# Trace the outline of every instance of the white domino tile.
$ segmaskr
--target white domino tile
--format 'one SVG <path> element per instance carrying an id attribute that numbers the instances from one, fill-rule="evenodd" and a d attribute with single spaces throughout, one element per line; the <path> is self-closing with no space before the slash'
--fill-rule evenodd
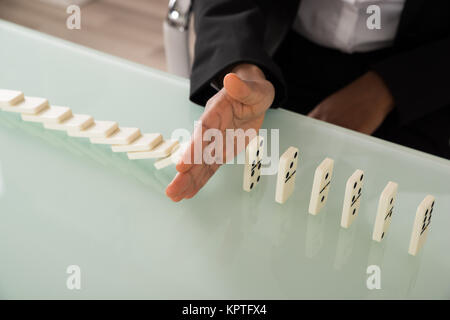
<path id="1" fill-rule="evenodd" d="M 260 180 L 261 162 L 263 154 L 263 148 L 264 140 L 262 136 L 257 136 L 251 140 L 246 149 L 244 170 L 243 177 L 243 190 L 250 192 L 258 184 Z"/>
<path id="2" fill-rule="evenodd" d="M 290 147 L 281 155 L 279 162 L 277 178 L 276 190 L 275 201 L 282 204 L 289 198 L 294 190 L 299 156 L 299 149 L 294 147 Z"/>
<path id="3" fill-rule="evenodd" d="M 3 106 L 2 109 L 4 111 L 11 112 L 15 112 L 27 114 L 36 114 L 47 108 L 48 108 L 48 100 L 44 98 L 34 97 L 25 97 L 23 101 L 17 103 L 17 104 L 10 106 Z"/>
<path id="4" fill-rule="evenodd" d="M 177 140 L 165 140 L 167 141 L 163 141 L 153 149 L 149 151 L 128 152 L 127 154 L 129 159 L 135 160 L 138 159 L 145 159 L 158 158 L 167 157 L 172 151 L 175 146 L 179 144 Z"/>
<path id="5" fill-rule="evenodd" d="M 141 131 L 137 128 L 123 128 L 119 127 L 116 131 L 113 132 L 110 136 L 102 138 L 90 138 L 90 142 L 94 144 L 100 144 L 121 145 L 127 145 L 131 143 L 141 136 Z"/>
<path id="6" fill-rule="evenodd" d="M 152 150 L 156 146 L 162 142 L 163 138 L 160 133 L 147 133 L 139 137 L 130 144 L 122 145 L 112 145 L 112 152 L 129 152 L 148 151 Z"/>
<path id="7" fill-rule="evenodd" d="M 0 108 L 13 106 L 24 100 L 24 96 L 23 92 L 19 91 L 3 89 L 0 89 Z"/>
<path id="8" fill-rule="evenodd" d="M 348 180 L 346 184 L 345 194 L 341 219 L 341 225 L 343 228 L 347 228 L 351 225 L 358 215 L 359 211 L 361 198 L 362 194 L 362 189 L 364 181 L 364 171 L 357 169 Z"/>
<path id="9" fill-rule="evenodd" d="M 92 125 L 93 125 L 94 121 L 93 117 L 89 115 L 81 114 L 73 114 L 73 115 L 60 123 L 44 123 L 44 127 L 47 129 L 56 130 L 68 131 L 69 130 L 82 130 L 87 128 Z"/>
<path id="10" fill-rule="evenodd" d="M 96 121 L 92 125 L 82 130 L 78 130 L 70 129 L 67 131 L 68 135 L 73 137 L 96 138 L 104 138 L 109 136 L 118 129 L 118 123 L 113 121 Z"/>
<path id="11" fill-rule="evenodd" d="M 427 238 L 430 229 L 430 225 L 435 203 L 435 198 L 431 195 L 427 195 L 417 208 L 416 214 L 411 235 L 408 253 L 414 256 L 418 253 L 424 244 Z"/>
<path id="12" fill-rule="evenodd" d="M 176 164 L 177 162 L 178 155 L 181 154 L 180 148 L 181 147 L 177 146 L 172 150 L 172 152 L 169 156 L 162 158 L 159 159 L 155 161 L 154 165 L 157 170 L 159 170 L 172 165 Z"/>
<path id="13" fill-rule="evenodd" d="M 309 213 L 313 215 L 317 215 L 320 211 L 322 207 L 326 204 L 327 200 L 333 173 L 334 160 L 329 158 L 325 158 L 317 168 L 316 167 L 314 178 L 309 207 Z"/>
<path id="14" fill-rule="evenodd" d="M 60 123 L 65 120 L 72 116 L 72 112 L 70 108 L 61 106 L 51 106 L 45 109 L 37 114 L 33 115 L 29 114 L 22 114 L 21 116 L 24 121 L 36 122 L 45 123 L 55 124 Z"/>
<path id="15" fill-rule="evenodd" d="M 185 150 L 190 146 L 190 142 L 185 142 L 183 143 L 178 145 L 173 148 L 172 153 L 168 156 L 164 158 L 158 159 L 154 164 L 155 168 L 159 170 L 169 166 L 172 165 L 176 165 L 180 160 Z"/>
<path id="16" fill-rule="evenodd" d="M 372 238 L 374 240 L 380 242 L 384 239 L 389 228 L 391 222 L 395 204 L 397 193 L 398 188 L 398 184 L 394 182 L 390 181 L 386 186 L 380 195 L 375 223 Z"/>

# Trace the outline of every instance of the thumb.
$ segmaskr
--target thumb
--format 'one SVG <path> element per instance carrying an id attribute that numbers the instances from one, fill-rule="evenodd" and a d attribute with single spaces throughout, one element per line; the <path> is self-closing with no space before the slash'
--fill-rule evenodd
<path id="1" fill-rule="evenodd" d="M 265 80 L 244 80 L 240 78 L 237 74 L 233 73 L 228 73 L 224 78 L 223 82 L 225 90 L 229 96 L 238 101 L 244 104 L 249 105 L 253 105 L 261 102 L 264 100 L 273 100 L 274 93 L 274 89 L 272 85 L 269 81 Z"/>

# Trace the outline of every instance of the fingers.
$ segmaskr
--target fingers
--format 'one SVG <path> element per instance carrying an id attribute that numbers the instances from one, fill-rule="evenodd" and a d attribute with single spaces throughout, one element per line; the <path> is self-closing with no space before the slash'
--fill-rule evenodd
<path id="1" fill-rule="evenodd" d="M 210 165 L 203 165 L 199 168 L 201 172 L 197 173 L 193 172 L 192 175 L 197 174 L 197 179 L 195 179 L 195 184 L 190 187 L 186 193 L 185 198 L 192 198 L 203 187 L 215 173 L 218 169 L 221 166 L 218 164 L 214 164 Z"/>
<path id="2" fill-rule="evenodd" d="M 173 180 L 166 189 L 166 195 L 174 201 L 177 202 L 185 198 L 191 198 L 202 188 L 218 169 L 220 165 L 207 165 L 204 164 L 200 165 L 196 165 L 190 170 L 188 172 L 178 173 Z"/>
<path id="3" fill-rule="evenodd" d="M 198 192 L 199 188 L 196 188 L 196 183 L 192 179 L 196 177 L 189 171 L 185 173 L 178 173 L 173 180 L 166 189 L 166 195 L 170 198 L 175 202 L 177 202 L 189 196 L 193 196 Z"/>
<path id="4" fill-rule="evenodd" d="M 176 170 L 181 173 L 186 172 L 191 169 L 194 164 L 193 158 L 195 145 L 194 140 L 192 139 L 189 146 L 186 149 L 179 161 L 176 165 Z"/>
<path id="5" fill-rule="evenodd" d="M 252 89 L 242 80 L 234 73 L 228 73 L 224 78 L 223 83 L 228 95 L 237 100 L 243 102 L 249 100 L 252 96 Z"/>
<path id="6" fill-rule="evenodd" d="M 211 142 L 204 140 L 204 134 L 209 129 L 216 129 L 224 133 L 226 128 L 230 128 L 232 121 L 232 112 L 228 101 L 224 98 L 225 94 L 223 92 L 219 93 L 208 102 L 208 107 L 204 112 L 200 118 L 198 124 L 194 129 L 190 144 L 186 149 L 175 168 L 179 172 L 186 172 L 192 168 L 195 164 L 199 164 L 203 162 L 203 151 Z"/>
<path id="7" fill-rule="evenodd" d="M 224 78 L 224 87 L 228 95 L 234 99 L 246 105 L 254 105 L 262 103 L 268 104 L 267 108 L 272 102 L 274 98 L 274 89 L 272 84 L 268 81 L 263 79 L 259 80 L 243 80 L 237 75 L 233 73 L 228 73 Z"/>
<path id="8" fill-rule="evenodd" d="M 199 160 L 201 163 L 204 159 L 195 159 L 203 156 L 203 150 L 207 143 L 203 139 L 203 133 L 206 128 L 205 124 L 203 121 L 204 115 L 200 119 L 201 123 L 202 124 L 195 128 L 191 139 L 190 144 L 186 150 L 183 154 L 180 160 L 176 166 L 176 170 L 179 172 L 186 172 L 190 170 L 196 163 L 199 164 Z"/>
<path id="9" fill-rule="evenodd" d="M 177 202 L 183 199 L 184 198 L 183 196 L 186 190 L 189 188 L 190 184 L 190 177 L 186 174 L 181 173 L 177 173 L 177 174 L 170 184 L 167 186 L 166 191 L 166 195 L 174 201 Z"/>
<path id="10" fill-rule="evenodd" d="M 224 140 L 226 129 L 240 129 L 259 128 L 264 118 L 264 112 L 271 106 L 274 96 L 274 89 L 271 83 L 265 79 L 251 80 L 243 80 L 234 73 L 229 73 L 224 80 L 224 88 L 209 100 L 204 112 L 200 118 L 200 125 L 196 126 L 189 146 L 184 153 L 176 167 L 178 174 L 167 188 L 165 193 L 174 201 L 179 201 L 185 198 L 191 198 L 203 187 L 223 162 L 234 157 L 236 145 L 228 150 L 225 144 L 216 143 L 214 139 L 218 129 Z M 204 162 L 204 150 L 208 156 L 210 150 L 214 150 L 214 155 L 210 155 L 216 159 L 222 159 L 218 163 Z M 211 135 L 209 141 L 207 136 L 204 141 L 203 134 L 208 131 Z M 211 148 L 216 146 L 219 150 Z"/>

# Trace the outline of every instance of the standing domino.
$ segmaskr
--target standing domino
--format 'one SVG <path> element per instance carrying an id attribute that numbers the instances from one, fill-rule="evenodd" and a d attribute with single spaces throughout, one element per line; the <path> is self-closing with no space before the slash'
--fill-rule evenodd
<path id="1" fill-rule="evenodd" d="M 397 193 L 398 188 L 398 184 L 390 181 L 386 186 L 380 196 L 373 234 L 372 239 L 379 242 L 383 239 L 390 225 L 392 219 L 392 215 Z"/>
<path id="2" fill-rule="evenodd" d="M 309 208 L 309 213 L 313 215 L 317 215 L 325 204 L 327 200 L 331 182 L 333 171 L 334 164 L 334 160 L 329 158 L 325 158 L 320 165 L 316 168 L 310 201 Z"/>
<path id="3" fill-rule="evenodd" d="M 345 193 L 342 214 L 341 221 L 341 225 L 343 228 L 347 228 L 351 225 L 353 221 L 357 216 L 359 211 L 360 203 L 362 192 L 364 172 L 358 168 L 352 175 L 348 180 L 346 184 L 346 188 Z"/>
<path id="4" fill-rule="evenodd" d="M 408 253 L 415 256 L 423 245 L 427 237 L 431 220 L 432 214 L 434 208 L 435 198 L 431 195 L 427 195 L 424 199 L 420 204 L 417 209 L 410 241 Z"/>
<path id="5" fill-rule="evenodd" d="M 245 160 L 244 174 L 243 181 L 243 189 L 249 193 L 260 180 L 261 158 L 262 160 L 263 145 L 264 141 L 261 136 L 256 136 L 248 145 L 246 149 Z"/>
<path id="6" fill-rule="evenodd" d="M 280 158 L 278 170 L 275 201 L 279 203 L 283 203 L 289 198 L 293 191 L 295 186 L 296 171 L 298 162 L 299 154 L 299 150 L 294 147 L 289 147 L 283 154 Z"/>
<path id="7" fill-rule="evenodd" d="M 0 89 L 0 108 L 13 106 L 24 100 L 24 96 L 23 92 L 11 90 L 4 89 Z"/>

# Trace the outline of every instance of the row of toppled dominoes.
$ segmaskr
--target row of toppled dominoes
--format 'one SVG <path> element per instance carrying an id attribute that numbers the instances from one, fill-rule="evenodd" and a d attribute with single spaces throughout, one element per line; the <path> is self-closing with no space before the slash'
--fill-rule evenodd
<path id="1" fill-rule="evenodd" d="M 289 147 L 280 157 L 278 168 L 275 201 L 282 204 L 290 197 L 294 189 L 299 155 L 299 148 Z M 326 158 L 319 165 L 315 171 L 308 212 L 313 215 L 317 215 L 327 202 L 334 166 L 334 159 Z M 341 227 L 349 228 L 358 215 L 364 180 L 364 172 L 358 168 L 348 179 L 346 185 L 341 220 Z M 383 240 L 391 223 L 394 206 L 396 199 L 398 187 L 397 183 L 389 181 L 380 195 L 372 239 L 379 242 Z M 416 255 L 425 241 L 427 236 L 435 201 L 433 196 L 427 195 L 417 208 L 408 252 L 412 255 Z M 261 165 L 264 141 L 261 136 L 256 136 L 249 144 L 246 149 L 246 156 L 243 187 L 244 191 L 251 191 L 260 180 Z"/>
<path id="2" fill-rule="evenodd" d="M 163 168 L 177 161 L 180 156 L 178 140 L 164 140 L 160 133 L 154 133 L 142 134 L 139 128 L 119 127 L 118 123 L 113 121 L 102 121 L 94 120 L 93 116 L 82 114 L 73 114 L 69 107 L 50 105 L 47 99 L 36 97 L 25 97 L 23 92 L 19 91 L 0 89 L 0 109 L 4 111 L 21 113 L 21 116 L 24 121 L 37 122 L 42 123 L 45 128 L 52 130 L 59 130 L 66 131 L 69 136 L 89 138 L 91 143 L 96 144 L 104 144 L 111 145 L 112 152 L 126 152 L 129 159 L 147 159 L 152 158 L 157 159 L 154 164 L 157 169 Z"/>

